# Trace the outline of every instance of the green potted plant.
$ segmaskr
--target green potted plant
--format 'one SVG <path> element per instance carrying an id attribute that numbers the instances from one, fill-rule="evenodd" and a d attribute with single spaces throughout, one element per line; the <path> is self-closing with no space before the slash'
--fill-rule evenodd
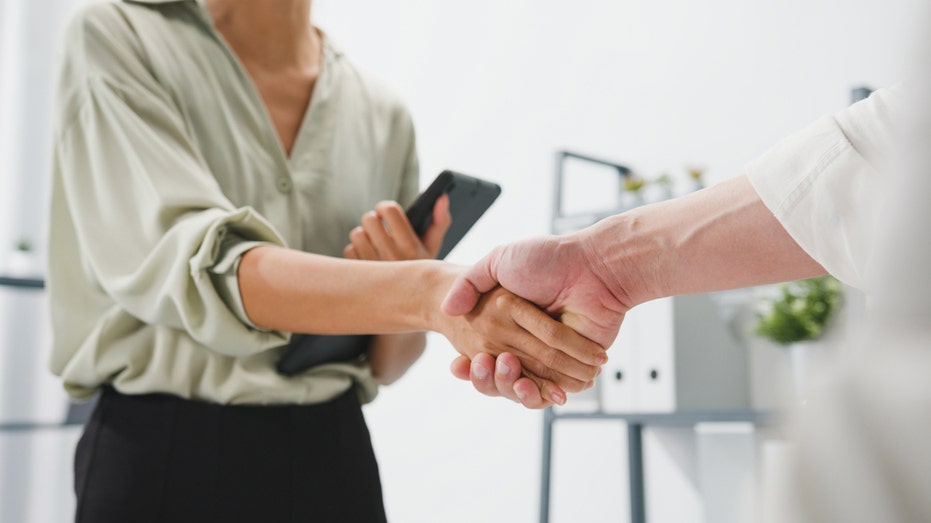
<path id="1" fill-rule="evenodd" d="M 818 341 L 829 328 L 843 300 L 843 285 L 830 275 L 782 284 L 778 297 L 763 300 L 764 312 L 759 313 L 755 333 L 773 342 L 786 347 L 796 389 L 796 394 L 800 394 L 805 387 L 806 372 L 810 359 Z"/>

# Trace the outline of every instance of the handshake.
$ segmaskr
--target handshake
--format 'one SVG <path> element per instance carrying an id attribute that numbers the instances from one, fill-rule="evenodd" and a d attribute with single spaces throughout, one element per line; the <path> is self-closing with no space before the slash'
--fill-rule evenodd
<path id="1" fill-rule="evenodd" d="M 405 315 L 405 307 L 412 306 L 415 330 L 432 330 L 443 334 L 461 355 L 451 365 L 454 376 L 471 380 L 480 393 L 513 399 L 532 409 L 566 403 L 566 392 L 579 392 L 592 387 L 601 367 L 609 360 L 606 351 L 616 337 L 625 312 L 645 295 L 616 285 L 615 281 L 640 282 L 645 280 L 627 273 L 621 281 L 605 262 L 609 255 L 595 251 L 597 235 L 612 234 L 612 219 L 571 235 L 533 239 L 497 248 L 472 268 L 464 269 L 442 261 L 433 260 L 451 223 L 446 196 L 436 201 L 432 223 L 422 237 L 415 232 L 397 202 L 384 202 L 362 217 L 360 226 L 351 231 L 342 257 L 350 260 L 402 262 L 387 287 L 379 276 L 380 291 L 377 296 L 395 300 L 376 308 L 392 319 Z M 402 334 L 391 342 L 378 337 L 369 348 L 369 360 L 376 379 L 400 375 L 413 360 L 402 355 L 406 348 L 420 343 Z M 366 265 L 366 273 L 373 276 L 387 265 Z M 391 326 L 384 331 L 404 332 L 410 328 Z"/>
<path id="2" fill-rule="evenodd" d="M 476 348 L 472 337 L 447 336 L 462 354 L 451 365 L 452 373 L 458 378 L 471 381 L 477 390 L 487 395 L 505 397 L 519 402 L 529 408 L 542 408 L 566 402 L 566 392 L 579 392 L 591 387 L 603 364 L 607 362 L 606 348 L 614 341 L 627 309 L 640 301 L 615 285 L 616 278 L 600 260 L 592 242 L 592 230 L 573 235 L 533 239 L 497 248 L 473 267 L 458 275 L 442 305 L 442 311 L 449 316 L 463 316 L 474 324 L 473 330 L 486 332 L 495 339 Z"/>
<path id="3" fill-rule="evenodd" d="M 606 348 L 614 342 L 626 312 L 638 304 L 665 296 L 707 292 L 812 277 L 827 273 L 795 241 L 765 205 L 745 175 L 695 193 L 615 215 L 573 234 L 532 239 L 499 247 L 469 269 L 461 270 L 439 261 L 397 266 L 383 276 L 392 282 L 407 282 L 399 299 L 376 308 L 384 314 L 380 324 L 386 331 L 434 330 L 446 336 L 461 355 L 450 367 L 455 376 L 470 380 L 481 393 L 508 397 L 534 409 L 566 402 L 566 392 L 578 392 L 590 387 L 607 359 Z M 390 245 L 420 244 L 395 203 L 363 218 L 363 226 L 352 232 L 344 257 L 359 260 L 400 260 L 425 259 L 436 253 L 450 220 L 442 198 L 435 209 L 433 229 L 424 237 L 424 253 L 392 251 Z M 340 323 L 342 315 L 329 316 L 328 329 L 352 329 L 353 322 Z M 366 274 L 377 277 L 378 267 L 366 264 Z M 418 270 L 419 278 L 408 279 L 408 269 Z M 413 300 L 421 303 L 411 311 L 404 310 Z M 410 321 L 396 321 L 398 315 L 409 317 Z M 388 236 L 408 239 L 393 243 Z"/>

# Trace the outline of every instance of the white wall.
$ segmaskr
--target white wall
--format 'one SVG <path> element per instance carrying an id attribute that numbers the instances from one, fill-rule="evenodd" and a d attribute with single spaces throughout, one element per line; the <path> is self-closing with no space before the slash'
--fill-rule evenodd
<path id="1" fill-rule="evenodd" d="M 504 189 L 501 199 L 450 259 L 463 263 L 472 262 L 497 243 L 548 231 L 554 150 L 565 147 L 631 164 L 649 178 L 666 170 L 681 178 L 685 164 L 706 165 L 712 182 L 738 175 L 742 166 L 780 138 L 820 116 L 846 107 L 851 86 L 884 86 L 898 81 L 898 61 L 910 22 L 924 2 L 920 0 L 671 0 L 577 1 L 531 0 L 440 2 L 425 0 L 316 1 L 315 16 L 355 62 L 393 85 L 409 103 L 417 126 L 425 184 L 445 166 L 498 180 Z M 448 376 L 447 365 L 455 353 L 440 337 L 433 336 L 426 356 L 404 381 L 389 389 L 367 411 L 380 461 L 390 517 L 399 522 L 536 521 L 542 417 L 503 402 L 480 397 Z M 553 522 L 625 521 L 626 493 L 622 429 L 609 423 L 559 429 L 555 442 L 557 466 Z M 686 522 L 699 520 L 697 504 L 683 478 L 693 473 L 667 464 L 650 470 L 652 521 Z M 688 436 L 646 434 L 647 451 Z M 661 484 L 671 489 L 658 495 Z"/>

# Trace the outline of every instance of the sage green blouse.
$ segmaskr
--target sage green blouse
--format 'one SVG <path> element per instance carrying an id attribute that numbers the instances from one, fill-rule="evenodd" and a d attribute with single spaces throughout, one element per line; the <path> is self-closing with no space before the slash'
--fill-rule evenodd
<path id="1" fill-rule="evenodd" d="M 106 382 L 125 394 L 159 392 L 221 403 L 313 403 L 331 400 L 358 382 L 364 399 L 374 398 L 375 386 L 367 364 L 327 364 L 292 379 L 278 375 L 273 368 L 290 333 L 266 331 L 251 324 L 243 309 L 237 283 L 237 265 L 245 250 L 266 243 L 339 257 L 352 227 L 381 199 L 409 202 L 418 192 L 418 169 L 411 118 L 402 103 L 381 85 L 355 68 L 325 36 L 321 73 L 290 157 L 286 155 L 258 93 L 239 61 L 214 28 L 202 4 L 191 0 L 95 3 L 77 14 L 66 31 L 58 91 L 49 239 L 48 287 L 53 325 L 52 371 L 61 377 L 70 396 L 85 399 Z"/>

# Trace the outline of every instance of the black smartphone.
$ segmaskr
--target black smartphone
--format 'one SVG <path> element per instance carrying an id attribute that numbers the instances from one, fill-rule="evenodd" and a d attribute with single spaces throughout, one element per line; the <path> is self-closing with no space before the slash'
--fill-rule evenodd
<path id="1" fill-rule="evenodd" d="M 432 223 L 433 209 L 438 198 L 445 193 L 449 196 L 452 223 L 444 238 L 443 244 L 437 256 L 438 259 L 444 259 L 495 201 L 501 192 L 501 187 L 494 183 L 457 172 L 444 170 L 407 210 L 407 217 L 418 236 L 422 236 Z"/>

